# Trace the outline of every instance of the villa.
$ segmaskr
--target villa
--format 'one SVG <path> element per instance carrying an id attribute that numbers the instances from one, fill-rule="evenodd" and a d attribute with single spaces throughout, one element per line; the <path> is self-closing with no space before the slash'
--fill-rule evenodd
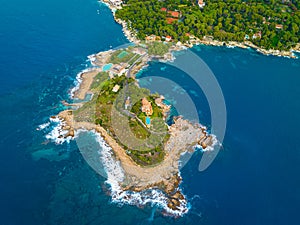
<path id="1" fill-rule="evenodd" d="M 170 17 L 166 18 L 166 20 L 168 24 L 172 24 L 174 21 L 178 21 L 179 20 L 175 18 L 171 18 Z"/>
<path id="2" fill-rule="evenodd" d="M 260 30 L 259 32 L 258 32 L 254 34 L 253 34 L 252 38 L 255 39 L 263 37 L 262 36 L 262 34 Z"/>
<path id="3" fill-rule="evenodd" d="M 174 21 L 178 21 L 178 20 L 182 15 L 180 11 L 170 11 L 166 8 L 164 7 L 160 9 L 162 10 L 160 11 L 166 12 L 166 13 L 168 17 L 167 16 L 166 20 L 168 24 L 172 24 Z"/>
<path id="4" fill-rule="evenodd" d="M 181 12 L 175 11 L 167 11 L 168 15 L 174 18 L 178 18 L 177 19 L 181 17 Z"/>
<path id="5" fill-rule="evenodd" d="M 153 113 L 153 111 L 152 107 L 151 102 L 150 102 L 144 97 L 142 100 L 142 109 L 141 107 L 142 112 L 144 112 L 147 116 L 151 116 Z"/>
<path id="6" fill-rule="evenodd" d="M 113 66 L 110 70 L 110 71 L 112 74 L 116 74 L 116 75 L 120 76 L 126 72 L 126 66 L 124 64 L 120 63 L 121 64 L 117 64 L 113 65 Z"/>

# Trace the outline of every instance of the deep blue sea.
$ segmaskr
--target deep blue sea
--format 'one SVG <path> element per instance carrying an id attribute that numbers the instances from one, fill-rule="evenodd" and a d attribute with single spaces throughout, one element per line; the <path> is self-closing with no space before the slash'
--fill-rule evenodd
<path id="1" fill-rule="evenodd" d="M 189 213 L 182 218 L 176 219 L 162 216 L 158 208 L 148 206 L 141 208 L 126 205 L 122 206 L 111 203 L 103 178 L 97 175 L 84 161 L 75 142 L 66 143 L 59 145 L 47 141 L 45 137 L 51 126 L 42 131 L 37 131 L 38 126 L 49 121 L 49 116 L 57 114 L 64 107 L 59 101 L 69 98 L 68 91 L 73 86 L 77 73 L 89 66 L 87 55 L 119 46 L 128 42 L 122 33 L 121 26 L 115 23 L 109 9 L 95 0 L 86 0 L 42 1 L 32 0 L 24 1 L 1 1 L 0 14 L 0 125 L 0 225 L 74 224 L 191 224 L 214 225 L 279 225 L 284 224 L 295 225 L 299 224 L 300 197 L 300 71 L 300 60 L 261 55 L 252 50 L 232 49 L 221 47 L 198 46 L 192 49 L 210 68 L 219 82 L 225 98 L 227 113 L 227 127 L 223 147 L 215 160 L 207 170 L 199 173 L 198 166 L 202 153 L 198 151 L 181 171 L 183 179 L 182 188 L 192 206 Z M 201 90 L 191 82 L 178 70 L 162 63 L 154 62 L 139 75 L 144 78 L 150 75 L 162 76 L 172 79 L 187 90 L 197 107 L 202 123 L 210 127 L 210 114 L 208 104 Z M 40 158 L 34 153 L 43 151 L 44 154 L 56 152 L 56 157 Z"/>

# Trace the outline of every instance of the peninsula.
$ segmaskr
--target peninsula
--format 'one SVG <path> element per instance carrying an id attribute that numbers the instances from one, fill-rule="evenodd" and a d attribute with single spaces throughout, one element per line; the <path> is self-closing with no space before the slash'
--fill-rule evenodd
<path id="1" fill-rule="evenodd" d="M 147 89 L 139 87 L 134 75 L 154 57 L 168 60 L 172 46 L 158 42 L 146 42 L 142 44 L 116 50 L 111 50 L 93 55 L 92 63 L 95 67 L 81 74 L 81 82 L 79 88 L 73 93 L 77 103 L 68 104 L 65 100 L 63 104 L 69 108 L 52 117 L 62 121 L 59 138 L 66 138 L 75 137 L 78 130 L 94 131 L 101 135 L 105 141 L 112 149 L 114 160 L 119 161 L 125 176 L 118 184 L 122 191 L 140 192 L 153 189 L 159 190 L 166 195 L 168 211 L 171 215 L 181 215 L 187 212 L 187 202 L 179 187 L 181 180 L 179 169 L 180 155 L 188 151 L 194 151 L 194 146 L 199 145 L 205 150 L 212 149 L 217 142 L 216 137 L 208 133 L 205 127 L 200 124 L 193 124 L 179 116 L 175 118 L 172 124 L 165 123 L 171 106 L 164 104 L 164 97 L 157 94 L 153 94 Z"/>

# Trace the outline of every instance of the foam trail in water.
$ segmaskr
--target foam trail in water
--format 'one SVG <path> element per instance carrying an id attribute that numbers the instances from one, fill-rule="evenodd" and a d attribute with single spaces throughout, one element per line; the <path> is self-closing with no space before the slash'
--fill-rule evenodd
<path id="1" fill-rule="evenodd" d="M 50 122 L 47 122 L 38 126 L 37 130 L 43 130 L 49 126 L 50 124 Z"/>

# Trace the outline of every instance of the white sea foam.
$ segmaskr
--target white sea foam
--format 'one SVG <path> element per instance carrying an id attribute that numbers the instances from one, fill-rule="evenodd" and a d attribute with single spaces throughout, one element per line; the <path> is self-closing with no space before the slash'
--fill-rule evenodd
<path id="1" fill-rule="evenodd" d="M 95 66 L 97 65 L 93 63 L 96 61 L 96 54 L 91 54 L 93 55 L 89 55 L 88 58 L 89 62 L 94 66 Z"/>
<path id="2" fill-rule="evenodd" d="M 75 92 L 79 89 L 82 82 L 82 77 L 81 79 L 82 74 L 93 70 L 95 68 L 91 67 L 86 69 L 85 69 L 80 72 L 76 75 L 76 80 L 74 82 L 75 87 L 74 85 L 74 87 L 70 89 L 69 94 L 70 98 L 72 98 L 73 100 Z"/>
<path id="3" fill-rule="evenodd" d="M 90 67 L 88 68 L 87 68 L 81 71 L 76 75 L 76 80 L 75 78 L 74 84 L 75 86 L 74 87 L 70 89 L 69 94 L 70 98 L 72 98 L 73 100 L 75 92 L 80 88 L 80 84 L 82 83 L 82 77 L 81 79 L 82 74 L 89 72 L 95 69 L 95 67 Z M 95 61 L 96 60 L 95 55 L 90 55 L 89 57 L 88 55 L 88 60 L 92 65 L 93 66 L 94 66 L 93 61 Z"/>
<path id="4" fill-rule="evenodd" d="M 226 45 L 227 48 L 236 48 L 236 46 L 232 45 Z"/>
<path id="5" fill-rule="evenodd" d="M 220 143 L 215 135 L 211 134 L 212 138 L 212 145 L 210 146 L 208 146 L 204 149 L 201 145 L 197 144 L 195 147 L 199 149 L 203 152 L 213 151 L 216 145 L 217 145 L 221 146 L 222 144 Z"/>
<path id="6" fill-rule="evenodd" d="M 53 128 L 45 137 L 48 139 L 55 142 L 57 144 L 61 144 L 65 142 L 69 143 L 73 138 L 69 136 L 70 137 L 65 138 L 64 136 L 69 132 L 67 130 L 63 130 L 62 127 L 66 125 L 65 122 L 64 122 L 57 117 L 53 118 L 50 118 L 50 122 L 55 126 Z"/>
<path id="7" fill-rule="evenodd" d="M 106 171 L 107 177 L 106 183 L 111 186 L 111 192 L 112 202 L 119 204 L 125 204 L 141 206 L 148 204 L 152 206 L 157 206 L 162 209 L 166 213 L 173 216 L 181 216 L 186 213 L 187 213 L 190 207 L 186 200 L 180 200 L 180 205 L 177 210 L 170 209 L 167 205 L 168 203 L 166 195 L 161 191 L 157 189 L 150 189 L 143 191 L 139 192 L 129 191 L 123 191 L 120 186 L 120 183 L 124 180 L 125 176 L 124 172 L 121 166 L 119 161 L 115 160 L 111 147 L 106 144 L 104 140 L 99 134 L 95 132 L 97 140 L 101 147 L 99 154 Z"/>
<path id="8" fill-rule="evenodd" d="M 46 128 L 50 125 L 50 122 L 47 122 L 38 126 L 37 130 L 42 130 Z"/>

